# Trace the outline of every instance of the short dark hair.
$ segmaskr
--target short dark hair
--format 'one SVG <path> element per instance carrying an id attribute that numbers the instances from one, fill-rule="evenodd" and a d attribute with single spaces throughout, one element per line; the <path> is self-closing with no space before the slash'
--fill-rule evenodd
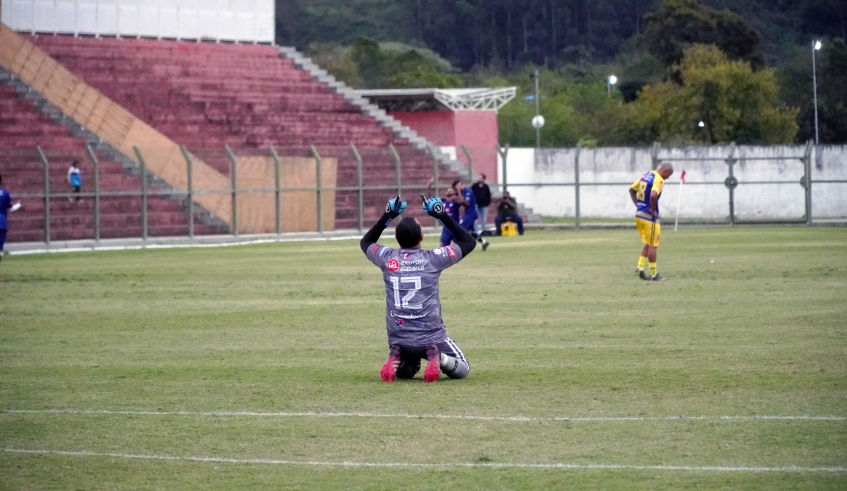
<path id="1" fill-rule="evenodd" d="M 72 166 L 77 167 L 79 165 L 79 161 L 78 160 L 74 160 L 72 163 Z"/>
<path id="2" fill-rule="evenodd" d="M 454 181 L 453 182 L 451 186 L 453 188 L 455 188 L 458 183 L 463 182 L 459 179 L 458 179 Z"/>
<path id="3" fill-rule="evenodd" d="M 418 245 L 421 241 L 422 235 L 420 224 L 412 217 L 403 217 L 397 225 L 395 231 L 395 235 L 399 245 L 403 248 L 412 248 Z"/>

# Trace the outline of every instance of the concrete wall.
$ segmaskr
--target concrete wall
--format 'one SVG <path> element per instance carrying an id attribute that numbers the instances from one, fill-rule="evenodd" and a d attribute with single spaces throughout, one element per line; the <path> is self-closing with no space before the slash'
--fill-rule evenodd
<path id="1" fill-rule="evenodd" d="M 15 31 L 55 33 L 110 35 L 188 39 L 199 39 L 273 43 L 275 6 L 273 0 L 216 1 L 202 0 L 4 0 L 0 6 L 0 19 Z"/>
<path id="2" fill-rule="evenodd" d="M 734 193 L 735 217 L 742 220 L 801 219 L 805 213 L 805 190 L 799 183 L 804 174 L 803 165 L 799 159 L 806 149 L 802 146 L 782 146 L 778 147 L 737 147 L 735 156 L 739 159 L 733 170 L 739 184 Z M 680 219 L 723 221 L 729 217 L 729 191 L 724 184 L 729 167 L 725 162 L 731 148 L 727 146 L 660 149 L 659 158 L 674 165 L 676 173 L 667 181 L 659 208 L 666 218 L 675 217 L 681 187 L 679 179 L 682 170 L 686 170 L 686 182 L 682 187 Z M 573 217 L 575 213 L 575 163 L 576 149 L 549 149 L 516 148 L 508 150 L 506 176 L 510 191 L 524 205 L 543 216 L 556 217 Z M 627 218 L 633 215 L 633 207 L 626 188 L 653 165 L 650 148 L 587 148 L 581 150 L 579 161 L 580 213 L 582 217 L 613 218 Z M 847 146 L 820 146 L 813 153 L 812 190 L 813 219 L 847 218 Z M 787 160 L 767 160 L 775 157 L 787 157 Z M 834 180 L 846 181 L 839 183 L 820 182 Z M 502 159 L 498 159 L 502 174 Z M 570 186 L 554 186 L 564 183 Z"/>

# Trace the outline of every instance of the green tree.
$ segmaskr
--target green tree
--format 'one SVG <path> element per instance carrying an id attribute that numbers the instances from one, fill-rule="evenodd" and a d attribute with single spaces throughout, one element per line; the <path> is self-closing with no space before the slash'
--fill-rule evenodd
<path id="1" fill-rule="evenodd" d="M 650 52 L 660 59 L 669 67 L 679 63 L 687 47 L 696 44 L 714 44 L 732 60 L 742 60 L 747 62 L 754 68 L 764 67 L 764 59 L 759 46 L 759 35 L 739 16 L 727 10 L 718 11 L 701 5 L 695 0 L 662 0 L 659 9 L 645 16 L 646 26 L 644 40 Z"/>
<path id="2" fill-rule="evenodd" d="M 561 147 L 574 146 L 578 143 L 607 145 L 627 143 L 623 127 L 625 120 L 623 116 L 621 94 L 615 90 L 609 95 L 603 73 L 610 73 L 608 67 L 596 67 L 589 69 L 585 67 L 569 65 L 557 70 L 540 70 L 540 113 L 545 119 L 545 125 L 541 131 L 541 146 L 546 147 Z M 536 132 L 530 123 L 535 114 L 534 81 L 528 76 L 533 70 L 529 69 L 518 75 L 507 78 L 493 77 L 486 80 L 481 84 L 493 87 L 500 86 L 518 86 L 517 98 L 499 110 L 498 118 L 501 144 L 508 143 L 513 146 L 536 146 Z"/>
<path id="3" fill-rule="evenodd" d="M 784 144 L 792 142 L 798 128 L 795 119 L 798 110 L 786 107 L 780 102 L 778 84 L 773 70 L 753 71 L 748 62 L 731 61 L 715 46 L 694 45 L 685 50 L 683 58 L 673 69 L 681 84 L 665 82 L 644 87 L 636 102 L 627 106 L 630 138 L 645 143 L 655 140 L 677 143 L 727 143 L 732 141 L 749 144 Z"/>
<path id="4" fill-rule="evenodd" d="M 447 88 L 464 87 L 464 79 L 455 73 L 451 65 L 431 51 L 397 43 L 381 43 L 365 38 L 357 38 L 349 48 L 331 44 L 315 44 L 310 47 L 309 54 L 319 65 L 324 67 L 337 78 L 352 87 L 372 89 L 387 88 L 419 88 L 424 87 Z"/>

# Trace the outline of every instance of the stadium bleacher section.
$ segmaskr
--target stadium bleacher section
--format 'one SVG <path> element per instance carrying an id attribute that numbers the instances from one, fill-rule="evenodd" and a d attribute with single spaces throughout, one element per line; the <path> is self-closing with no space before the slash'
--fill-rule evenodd
<path id="1" fill-rule="evenodd" d="M 0 86 L 0 171 L 3 175 L 4 185 L 17 197 L 42 195 L 45 189 L 44 164 L 36 148 L 41 146 L 49 166 L 49 187 L 54 197 L 49 201 L 50 240 L 90 239 L 95 236 L 93 198 L 84 194 L 93 192 L 93 165 L 86 150 L 87 140 L 73 135 L 69 128 L 37 110 L 32 100 L 22 97 L 6 78 Z M 138 173 L 111 159 L 103 151 L 95 150 L 99 162 L 100 218 L 99 234 L 101 238 L 141 237 L 142 217 L 141 179 Z M 150 179 L 147 210 L 148 236 L 186 235 L 188 231 L 188 220 L 183 200 L 156 193 L 168 193 L 169 189 Z M 24 199 L 25 211 L 9 215 L 8 242 L 46 241 L 44 211 L 46 202 L 43 198 Z M 81 163 L 84 179 L 83 196 L 78 202 L 74 197 L 61 195 L 71 191 L 66 175 L 69 164 L 75 159 Z M 224 233 L 226 228 L 214 223 L 204 223 L 204 215 L 199 213 L 195 215 L 195 234 Z"/>
<path id="2" fill-rule="evenodd" d="M 386 189 L 364 191 L 365 222 L 375 218 L 381 213 L 386 197 L 397 182 L 394 157 L 387 145 L 393 145 L 402 161 L 401 181 L 404 188 L 412 185 L 424 188 L 433 171 L 433 162 L 425 152 L 414 147 L 391 129 L 380 126 L 374 118 L 364 114 L 361 109 L 285 57 L 275 47 L 243 44 L 182 42 L 139 39 L 39 35 L 28 38 L 81 79 L 172 140 L 185 145 L 197 156 L 223 174 L 229 174 L 229 163 L 221 149 L 228 144 L 237 155 L 267 154 L 267 145 L 273 145 L 282 156 L 310 156 L 309 147 L 314 145 L 322 157 L 332 157 L 338 160 L 338 187 L 354 188 L 357 184 L 357 168 L 350 146 L 355 145 L 363 159 L 363 181 L 365 186 L 382 186 Z M 358 192 L 349 189 L 336 192 L 336 228 L 356 228 L 358 220 Z M 442 190 L 457 174 L 442 165 L 438 172 Z M 431 220 L 411 206 L 425 224 L 430 224 Z"/>

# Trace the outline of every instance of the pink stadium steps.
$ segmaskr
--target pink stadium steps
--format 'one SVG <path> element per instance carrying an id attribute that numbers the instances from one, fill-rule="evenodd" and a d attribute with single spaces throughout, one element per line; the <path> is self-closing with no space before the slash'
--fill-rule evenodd
<path id="1" fill-rule="evenodd" d="M 44 190 L 44 167 L 35 147 L 41 145 L 49 162 L 49 182 L 52 195 L 72 192 L 65 175 L 71 161 L 79 160 L 83 174 L 83 194 L 94 190 L 93 167 L 88 156 L 83 139 L 72 136 L 67 128 L 53 122 L 50 117 L 37 112 L 31 101 L 20 99 L 13 88 L 0 84 L 0 106 L 3 110 L 0 117 L 0 172 L 3 176 L 5 187 L 17 198 L 22 198 L 24 209 L 9 215 L 9 229 L 7 238 L 9 242 L 44 241 L 44 199 L 25 196 L 42 194 Z M 53 196 L 50 203 L 51 240 L 90 239 L 94 237 L 94 198 L 85 196 L 78 202 L 65 197 Z M 100 238 L 141 237 L 142 199 L 136 196 L 102 196 L 100 200 Z M 184 235 L 188 234 L 186 213 L 181 198 L 173 199 L 167 196 L 148 196 L 148 232 L 149 236 Z M 139 177 L 128 172 L 122 165 L 100 156 L 99 181 L 101 192 L 139 193 L 142 187 Z M 195 234 L 222 233 L 218 226 L 204 225 L 198 215 L 195 220 Z M 150 185 L 150 192 L 156 192 L 160 188 Z"/>
<path id="2" fill-rule="evenodd" d="M 87 82 L 178 143 L 186 145 L 191 152 L 225 175 L 229 175 L 231 164 L 221 148 L 228 144 L 237 155 L 257 152 L 273 144 L 281 155 L 309 156 L 308 145 L 315 145 L 322 157 L 338 159 L 338 187 L 356 186 L 356 163 L 348 145 L 355 144 L 362 155 L 365 167 L 365 185 L 394 184 L 394 159 L 386 147 L 392 143 L 403 158 L 402 182 L 406 185 L 424 186 L 432 171 L 432 162 L 424 152 L 412 148 L 407 140 L 396 136 L 324 84 L 314 81 L 309 73 L 296 67 L 291 60 L 280 57 L 277 48 L 264 46 L 126 39 L 61 36 L 47 35 L 30 39 Z M 348 191 L 337 191 L 337 228 L 355 228 L 358 211 L 349 207 L 358 205 L 358 194 Z M 369 192 L 365 200 L 367 216 L 379 213 L 384 204 L 384 191 Z M 442 190 L 456 175 L 441 167 Z"/>

